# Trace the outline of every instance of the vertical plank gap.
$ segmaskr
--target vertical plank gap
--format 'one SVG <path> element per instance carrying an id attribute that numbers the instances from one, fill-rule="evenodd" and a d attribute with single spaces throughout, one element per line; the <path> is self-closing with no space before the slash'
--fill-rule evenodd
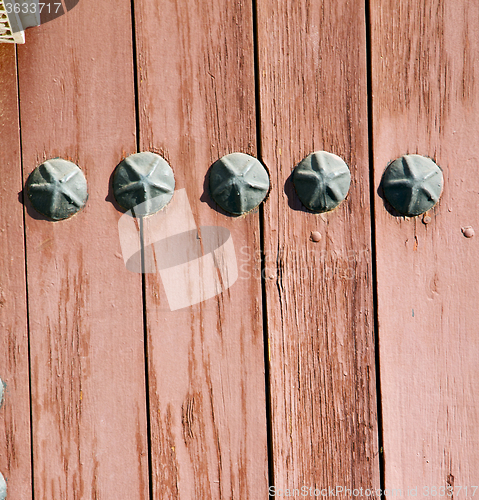
<path id="1" fill-rule="evenodd" d="M 152 454 L 151 451 L 152 446 L 151 439 L 151 425 L 149 383 L 148 340 L 147 314 L 146 291 L 145 269 L 144 248 L 143 217 L 139 217 L 140 239 L 141 282 L 142 296 L 142 314 L 144 339 L 145 384 L 147 431 L 148 463 L 148 479 L 149 497 L 153 500 Z M 140 152 L 140 126 L 139 91 L 138 70 L 137 66 L 138 62 L 138 56 L 136 38 L 135 9 L 134 0 L 131 0 L 132 45 L 134 84 L 135 115 L 136 133 L 136 146 L 137 152 Z"/>
<path id="2" fill-rule="evenodd" d="M 264 210 L 262 204 L 259 211 L 260 235 L 261 269 L 261 283 L 262 301 L 263 321 L 264 343 L 265 388 L 266 417 L 267 429 L 267 447 L 268 469 L 268 498 L 273 498 L 270 492 L 272 487 L 275 485 L 274 478 L 274 459 L 272 433 L 272 409 L 271 398 L 270 377 L 269 354 L 268 322 L 267 311 L 267 303 L 265 283 L 265 260 L 264 237 Z"/>
<path id="3" fill-rule="evenodd" d="M 141 262 L 142 284 L 143 325 L 144 327 L 144 347 L 145 369 L 146 402 L 147 418 L 147 432 L 148 454 L 148 475 L 149 493 L 150 499 L 153 499 L 153 479 L 151 471 L 152 471 L 152 458 L 151 449 L 152 445 L 151 440 L 151 424 L 150 407 L 149 384 L 148 342 L 147 314 L 146 293 L 145 267 L 144 248 L 143 217 L 139 217 L 140 237 L 140 254 Z"/>
<path id="4" fill-rule="evenodd" d="M 133 73 L 134 77 L 134 88 L 135 110 L 136 136 L 136 142 L 137 152 L 140 152 L 140 128 L 139 105 L 139 96 L 138 73 L 137 65 L 138 63 L 138 56 L 136 38 L 135 10 L 134 0 L 131 0 L 131 12 L 132 34 Z"/>
<path id="5" fill-rule="evenodd" d="M 270 378 L 269 344 L 268 325 L 267 300 L 265 281 L 265 244 L 264 237 L 265 233 L 264 228 L 265 221 L 264 208 L 263 202 L 259 208 L 260 241 L 261 263 L 261 283 L 262 305 L 263 332 L 264 352 L 265 380 L 265 400 L 266 406 L 267 440 L 268 476 L 268 497 L 272 498 L 270 493 L 271 489 L 275 485 L 274 478 L 274 463 L 272 421 L 272 408 Z M 259 63 L 259 44 L 257 10 L 257 0 L 252 0 L 253 43 L 254 47 L 254 62 L 255 96 L 256 132 L 257 150 L 257 157 L 263 164 L 262 151 L 261 108 L 260 78 Z"/>
<path id="6" fill-rule="evenodd" d="M 22 189 L 21 194 L 21 198 L 23 206 L 23 227 L 24 249 L 24 262 L 25 284 L 26 314 L 27 333 L 28 365 L 29 393 L 30 432 L 31 477 L 32 500 L 35 498 L 35 492 L 34 483 L 35 479 L 34 472 L 33 426 L 33 410 L 32 387 L 32 372 L 30 336 L 30 318 L 29 303 L 28 282 L 27 245 L 26 222 L 26 208 L 25 201 L 26 191 L 23 186 L 24 170 L 22 132 L 21 121 L 20 83 L 19 72 L 18 49 L 15 45 L 15 55 L 16 71 L 17 89 L 18 111 L 19 137 L 20 172 Z"/>
<path id="7" fill-rule="evenodd" d="M 366 38 L 367 76 L 367 92 L 368 100 L 367 104 L 368 120 L 368 142 L 370 201 L 371 233 L 371 258 L 373 307 L 374 319 L 374 334 L 375 356 L 377 411 L 378 431 L 379 465 L 381 500 L 385 500 L 385 477 L 383 424 L 382 417 L 381 380 L 380 363 L 379 340 L 378 299 L 377 264 L 376 255 L 377 255 L 376 240 L 375 211 L 375 190 L 374 167 L 373 119 L 372 73 L 372 48 L 370 0 L 365 0 L 365 7 Z"/>

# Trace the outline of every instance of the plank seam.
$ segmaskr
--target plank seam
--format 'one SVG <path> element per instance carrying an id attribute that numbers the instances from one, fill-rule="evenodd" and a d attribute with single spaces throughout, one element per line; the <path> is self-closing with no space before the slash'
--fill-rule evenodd
<path id="1" fill-rule="evenodd" d="M 142 283 L 143 322 L 144 332 L 144 348 L 145 370 L 145 382 L 146 392 L 145 390 L 146 404 L 147 432 L 148 454 L 148 471 L 149 493 L 150 499 L 153 499 L 153 486 L 152 463 L 152 456 L 151 449 L 152 445 L 151 438 L 151 421 L 150 410 L 149 381 L 148 340 L 147 314 L 146 299 L 145 261 L 143 223 L 143 217 L 140 217 L 140 242 Z"/>
<path id="2" fill-rule="evenodd" d="M 145 387 L 147 436 L 148 458 L 148 476 L 149 498 L 153 500 L 153 489 L 152 458 L 151 417 L 150 413 L 149 372 L 148 341 L 148 330 L 147 315 L 146 292 L 145 267 L 144 239 L 143 226 L 143 217 L 140 217 L 139 223 L 140 231 L 140 249 L 141 271 L 142 307 L 142 315 L 144 338 Z M 131 0 L 131 11 L 133 72 L 135 105 L 136 143 L 136 150 L 140 153 L 140 129 L 139 88 L 138 65 L 138 53 L 136 39 L 135 8 L 134 0 Z"/>
<path id="3" fill-rule="evenodd" d="M 26 226 L 26 215 L 25 192 L 23 189 L 23 181 L 25 173 L 23 155 L 22 129 L 21 124 L 20 82 L 18 56 L 18 48 L 15 46 L 16 79 L 17 83 L 18 117 L 19 131 L 19 147 L 21 179 L 22 191 L 21 196 L 23 207 L 23 226 L 24 248 L 24 266 L 25 288 L 26 311 L 27 333 L 28 359 L 29 396 L 30 426 L 30 444 L 31 466 L 31 486 L 32 500 L 35 498 L 35 490 L 34 483 L 35 479 L 34 472 L 33 426 L 33 409 L 32 386 L 31 342 L 30 341 L 31 335 L 28 284 L 27 243 Z"/>
<path id="4" fill-rule="evenodd" d="M 384 489 L 385 491 L 385 468 L 382 406 L 380 371 L 379 331 L 378 296 L 377 265 L 375 202 L 374 150 L 373 135 L 373 107 L 372 84 L 372 45 L 371 22 L 371 0 L 365 0 L 365 7 L 366 39 L 367 74 L 368 118 L 368 138 L 369 168 L 371 235 L 371 252 L 372 286 L 373 303 L 374 329 L 375 367 L 377 419 L 378 423 L 378 439 L 381 500 L 385 500 Z"/>
<path id="5" fill-rule="evenodd" d="M 259 206 L 260 243 L 261 261 L 261 283 L 262 305 L 263 333 L 265 377 L 265 394 L 267 433 L 268 480 L 268 498 L 274 498 L 270 493 L 271 489 L 275 485 L 274 472 L 273 433 L 272 410 L 271 387 L 269 356 L 269 345 L 267 305 L 267 299 L 265 277 L 265 224 L 264 203 Z M 255 104 L 256 126 L 257 158 L 264 164 L 262 156 L 261 103 L 261 94 L 259 60 L 259 46 L 258 7 L 257 0 L 252 0 L 253 43 L 254 49 Z"/>

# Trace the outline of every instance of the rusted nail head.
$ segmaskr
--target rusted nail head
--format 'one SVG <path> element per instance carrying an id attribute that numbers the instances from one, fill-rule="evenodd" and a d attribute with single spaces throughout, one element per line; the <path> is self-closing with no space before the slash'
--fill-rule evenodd
<path id="1" fill-rule="evenodd" d="M 325 151 L 318 151 L 309 155 L 300 162 L 294 170 L 293 175 L 293 183 L 299 198 L 305 207 L 314 212 L 326 212 L 332 210 L 340 204 L 346 196 L 349 190 L 351 179 L 349 168 L 343 160 L 338 156 Z"/>
<path id="2" fill-rule="evenodd" d="M 30 175 L 26 184 L 28 196 L 35 210 L 55 221 L 66 219 L 77 213 L 84 207 L 88 197 L 87 186 L 85 176 L 78 166 L 71 162 L 60 158 L 57 158 L 46 161 L 35 169 Z"/>
<path id="3" fill-rule="evenodd" d="M 241 215 L 250 212 L 260 205 L 265 198 L 269 190 L 270 184 L 268 173 L 263 165 L 255 158 L 247 154 L 235 152 L 224 156 L 215 162 L 211 168 L 209 184 L 210 192 L 213 199 L 222 209 L 231 214 L 236 215 Z"/>
<path id="4" fill-rule="evenodd" d="M 132 211 L 135 217 L 140 217 L 154 214 L 166 206 L 173 196 L 175 185 L 173 171 L 167 162 L 159 155 L 149 152 L 142 152 L 131 155 L 123 160 L 116 168 L 113 179 L 113 191 L 115 199 L 121 207 Z"/>
<path id="5" fill-rule="evenodd" d="M 416 216 L 424 213 L 431 209 L 438 201 L 441 195 L 443 184 L 443 175 L 441 170 L 432 159 L 419 155 L 414 154 L 403 156 L 390 163 L 383 174 L 382 185 L 385 197 L 392 207 L 400 213 L 407 216 Z"/>
<path id="6" fill-rule="evenodd" d="M 463 233 L 466 238 L 472 238 L 475 234 L 473 227 L 469 226 L 465 227 L 463 227 L 462 230 Z"/>
<path id="7" fill-rule="evenodd" d="M 425 224 L 429 224 L 432 220 L 430 216 L 426 215 L 423 218 L 423 223 Z"/>
<path id="8" fill-rule="evenodd" d="M 321 239 L 321 233 L 317 231 L 313 231 L 312 233 L 311 231 L 311 240 L 314 242 L 319 242 Z"/>

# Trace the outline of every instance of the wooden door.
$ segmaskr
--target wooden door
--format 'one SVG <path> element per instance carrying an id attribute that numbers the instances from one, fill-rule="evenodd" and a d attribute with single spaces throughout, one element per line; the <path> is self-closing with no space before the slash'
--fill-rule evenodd
<path id="1" fill-rule="evenodd" d="M 375 211 L 378 307 L 385 488 L 402 490 L 403 495 L 418 488 L 418 496 L 446 496 L 457 498 L 474 498 L 477 489 L 478 445 L 479 436 L 476 424 L 479 415 L 474 388 L 478 379 L 477 323 L 479 270 L 477 258 L 477 239 L 465 237 L 465 227 L 477 228 L 477 215 L 479 175 L 475 167 L 478 99 L 476 77 L 478 66 L 478 3 L 465 1 L 437 1 L 371 2 L 372 123 L 374 175 L 376 186 L 388 161 L 404 154 L 420 154 L 434 159 L 443 171 L 444 189 L 440 202 L 427 215 L 431 219 L 391 217 L 379 196 L 375 195 Z"/>
<path id="2" fill-rule="evenodd" d="M 82 0 L 68 13 L 26 32 L 25 46 L 0 45 L 0 170 L 1 174 L 0 375 L 3 391 L 0 414 L 0 494 L 6 484 L 8 499 L 257 499 L 281 497 L 426 497 L 473 498 L 478 488 L 475 473 L 479 464 L 476 397 L 478 344 L 476 340 L 479 273 L 476 238 L 479 175 L 476 170 L 478 117 L 477 78 L 479 9 L 473 0 L 306 0 L 118 1 L 112 4 Z M 149 246 L 158 234 L 157 218 L 130 219 L 113 198 L 112 175 L 120 160 L 138 151 L 153 151 L 167 160 L 175 174 L 175 200 L 184 200 L 191 228 L 222 227 L 230 235 L 239 278 L 213 297 L 172 311 L 170 290 L 161 272 L 143 272 Z M 404 217 L 390 211 L 379 185 L 388 162 L 406 154 L 419 154 L 434 159 L 444 174 L 444 189 L 439 203 L 424 216 Z M 271 187 L 266 201 L 253 211 L 235 218 L 218 207 L 209 195 L 209 168 L 218 158 L 237 151 L 259 158 L 268 170 Z M 58 156 L 76 163 L 86 175 L 89 197 L 84 209 L 69 219 L 54 222 L 36 212 L 24 191 L 27 176 L 42 162 Z M 292 169 L 306 156 L 321 149 L 341 156 L 351 171 L 351 187 L 345 200 L 333 211 L 318 215 L 301 204 L 292 182 Z M 122 243 L 125 220 L 142 257 L 143 269 L 128 268 Z M 171 204 L 159 216 L 172 217 Z"/>

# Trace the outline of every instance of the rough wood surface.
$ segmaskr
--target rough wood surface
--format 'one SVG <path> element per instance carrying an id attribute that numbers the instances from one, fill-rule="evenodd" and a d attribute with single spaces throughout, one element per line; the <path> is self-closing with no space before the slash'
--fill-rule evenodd
<path id="1" fill-rule="evenodd" d="M 374 319 L 372 292 L 370 237 L 365 14 L 362 1 L 269 1 L 258 2 L 258 30 L 262 157 L 271 174 L 272 190 L 264 210 L 266 279 L 271 384 L 274 481 L 277 494 L 288 488 L 315 487 L 378 488 L 379 481 L 375 378 Z M 347 200 L 331 213 L 316 215 L 303 210 L 289 179 L 293 167 L 303 158 L 316 150 L 325 150 L 341 156 L 351 168 L 352 182 Z M 319 231 L 323 237 L 318 244 L 310 240 L 311 231 Z"/>
<path id="2" fill-rule="evenodd" d="M 479 280 L 478 237 L 468 239 L 463 236 L 461 228 L 472 225 L 478 232 L 479 150 L 477 136 L 479 129 L 479 4 L 465 0 L 402 0 L 397 2 L 372 0 L 372 45 L 374 156 L 376 188 L 388 162 L 403 154 L 416 153 L 434 158 L 443 171 L 445 186 L 440 203 L 429 213 L 433 221 L 426 225 L 421 217 L 408 219 L 391 215 L 377 196 L 376 218 L 380 352 L 386 487 L 404 490 L 418 487 L 418 497 L 428 488 L 456 487 L 453 498 L 473 498 L 472 486 L 478 486 L 479 450 L 477 387 L 479 382 L 478 311 L 477 284 Z"/>
<path id="3" fill-rule="evenodd" d="M 21 160 L 19 127 L 16 58 L 15 46 L 0 43 L 0 155 L 1 177 L 0 218 L 0 379 L 5 383 L 3 405 L 0 401 L 0 471 L 6 480 L 11 498 L 28 499 L 32 497 L 31 484 L 30 407 L 29 384 L 27 322 L 23 218 L 23 207 L 19 198 L 22 188 Z"/>
<path id="4" fill-rule="evenodd" d="M 148 499 L 148 461 L 141 276 L 127 271 L 122 258 L 117 223 L 121 214 L 111 202 L 110 176 L 121 158 L 136 151 L 133 61 L 129 2 L 101 3 L 83 0 L 70 13 L 28 32 L 28 42 L 19 49 L 20 94 L 24 169 L 27 176 L 42 160 L 59 156 L 77 163 L 85 173 L 89 189 L 89 199 L 84 210 L 68 220 L 57 222 L 46 221 L 27 204 L 27 271 L 31 334 L 34 484 L 35 499 Z"/>
<path id="5" fill-rule="evenodd" d="M 211 200 L 205 179 L 210 165 L 225 154 L 237 151 L 256 155 L 252 9 L 250 2 L 232 0 L 204 2 L 166 0 L 160 4 L 144 0 L 135 1 L 139 80 L 140 136 L 141 149 L 159 152 L 170 162 L 176 177 L 176 189 L 185 189 L 197 225 L 223 226 L 231 231 L 240 276 L 232 287 L 216 297 L 177 311 L 170 311 L 165 297 L 165 283 L 158 274 L 148 274 L 146 284 L 146 305 L 148 334 L 153 493 L 155 498 L 168 499 L 266 498 L 267 494 L 267 452 L 260 268 L 260 238 L 258 212 L 235 218 L 221 213 Z M 145 233 L 152 232 L 153 222 L 146 220 Z"/>

